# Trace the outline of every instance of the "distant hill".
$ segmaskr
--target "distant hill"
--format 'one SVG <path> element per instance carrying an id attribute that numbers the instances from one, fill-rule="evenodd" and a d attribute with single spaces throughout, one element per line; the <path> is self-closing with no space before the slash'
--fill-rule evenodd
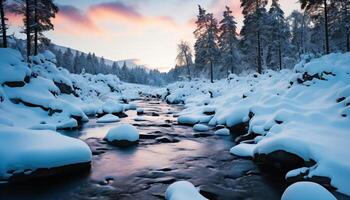
<path id="1" fill-rule="evenodd" d="M 139 60 L 135 59 L 118 60 L 116 61 L 104 58 L 107 65 L 112 66 L 113 62 L 117 62 L 119 66 L 123 66 L 124 62 L 126 62 L 127 67 L 131 68 L 138 67 L 144 68 L 146 69 L 150 69 L 144 65 L 137 64 Z M 86 56 L 88 53 L 77 50 L 69 47 L 65 47 L 60 45 L 54 44 L 52 42 L 52 47 L 53 45 L 55 49 L 60 50 L 61 50 L 63 54 L 68 48 L 70 48 L 72 52 L 74 55 L 78 52 L 80 53 L 84 53 Z M 98 60 L 99 59 L 102 58 L 97 56 Z"/>

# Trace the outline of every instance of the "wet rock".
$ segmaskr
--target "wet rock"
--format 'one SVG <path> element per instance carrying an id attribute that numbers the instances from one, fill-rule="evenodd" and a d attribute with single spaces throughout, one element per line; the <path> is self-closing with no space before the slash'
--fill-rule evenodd
<path id="1" fill-rule="evenodd" d="M 273 168 L 281 170 L 283 172 L 287 172 L 291 170 L 299 168 L 305 166 L 305 161 L 300 157 L 294 154 L 287 152 L 283 150 L 279 150 L 266 154 L 255 154 L 253 159 L 257 164 L 265 166 L 269 166 Z"/>
<path id="2" fill-rule="evenodd" d="M 247 133 L 248 132 L 249 122 L 243 122 L 238 124 L 237 124 L 231 127 L 229 127 L 231 133 L 235 134 L 236 135 L 243 135 Z"/>
<path id="3" fill-rule="evenodd" d="M 26 84 L 25 83 L 24 81 L 13 81 L 11 82 L 4 82 L 3 85 L 5 85 L 9 87 L 22 87 Z"/>
<path id="4" fill-rule="evenodd" d="M 157 126 L 162 127 L 172 127 L 172 125 L 170 124 L 160 124 Z"/>
<path id="5" fill-rule="evenodd" d="M 214 135 L 213 134 L 206 132 L 197 132 L 192 135 L 196 138 L 205 137 L 207 137 Z"/>
<path id="6" fill-rule="evenodd" d="M 140 139 L 153 139 L 163 136 L 160 134 L 153 133 L 149 133 L 147 134 L 142 134 L 138 135 L 140 136 Z"/>
<path id="7" fill-rule="evenodd" d="M 152 112 L 152 116 L 160 116 L 158 113 L 154 112 Z"/>
<path id="8" fill-rule="evenodd" d="M 217 130 L 222 129 L 227 127 L 223 125 L 216 125 L 214 129 L 215 130 Z"/>
<path id="9" fill-rule="evenodd" d="M 140 142 L 136 141 L 132 141 L 124 140 L 119 140 L 107 141 L 105 138 L 104 141 L 105 139 L 108 143 L 108 144 L 118 147 L 123 147 L 121 148 L 130 147 L 136 145 Z"/>
<path id="10" fill-rule="evenodd" d="M 251 140 L 258 136 L 259 136 L 259 134 L 252 132 L 248 133 L 247 134 L 238 136 L 235 140 L 236 143 L 239 143 L 243 141 Z"/>
<path id="11" fill-rule="evenodd" d="M 203 114 L 208 115 L 214 115 L 215 113 L 215 111 L 206 111 L 204 112 L 203 113 Z"/>
<path id="12" fill-rule="evenodd" d="M 66 94 L 72 94 L 76 95 L 72 87 L 64 83 L 54 82 L 54 84 L 58 87 L 61 92 L 61 93 Z"/>
<path id="13" fill-rule="evenodd" d="M 154 179 L 153 178 L 152 183 L 157 183 L 170 184 L 176 181 L 177 180 L 173 177 L 167 176 L 168 177 L 163 177 Z"/>
<path id="14" fill-rule="evenodd" d="M 50 179 L 64 179 L 66 175 L 67 176 L 82 174 L 89 172 L 91 168 L 91 163 L 89 162 L 85 162 L 87 163 L 80 163 L 63 166 L 59 167 L 47 168 L 42 168 L 34 170 L 35 171 L 29 170 L 24 170 L 26 171 L 19 173 L 9 172 L 7 172 L 11 174 L 11 176 L 8 180 L 9 183 L 17 183 L 33 181 L 47 181 Z"/>
<path id="15" fill-rule="evenodd" d="M 137 115 L 141 115 L 144 114 L 144 109 L 140 108 L 138 108 L 137 111 Z"/>
<path id="16" fill-rule="evenodd" d="M 160 143 L 174 143 L 179 142 L 179 140 L 168 136 L 161 136 L 163 137 L 156 138 L 156 141 Z"/>

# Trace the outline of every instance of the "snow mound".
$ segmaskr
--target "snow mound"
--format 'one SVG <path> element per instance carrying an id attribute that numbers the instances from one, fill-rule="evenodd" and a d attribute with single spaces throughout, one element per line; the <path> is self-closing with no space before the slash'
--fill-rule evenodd
<path id="1" fill-rule="evenodd" d="M 27 174 L 36 170 L 37 169 L 51 168 L 64 166 L 73 164 L 86 163 L 91 162 L 92 156 L 91 150 L 85 143 L 80 140 L 64 136 L 56 132 L 47 130 L 43 131 L 18 128 L 5 126 L 0 126 L 0 155 L 1 159 L 0 166 L 0 180 L 8 180 L 12 175 L 23 172 Z"/>
<path id="2" fill-rule="evenodd" d="M 99 118 L 98 117 L 97 123 L 107 123 L 118 122 L 120 121 L 119 117 L 112 114 L 107 114 L 103 116 Z"/>
<path id="3" fill-rule="evenodd" d="M 311 182 L 297 182 L 288 187 L 283 194 L 281 198 L 281 200 L 315 200 L 313 199 L 322 200 L 337 200 L 332 194 L 323 187 L 321 185 Z"/>
<path id="4" fill-rule="evenodd" d="M 23 58 L 19 52 L 13 49 L 5 48 L 0 48 L 0 84 L 2 84 L 8 82 L 23 82 L 26 76 L 30 76 L 32 71 L 28 68 L 28 64 L 25 63 Z"/>
<path id="5" fill-rule="evenodd" d="M 110 141 L 108 142 L 120 141 L 137 142 L 139 139 L 139 133 L 137 129 L 133 126 L 129 124 L 121 124 L 109 130 L 105 138 L 105 140 Z"/>
<path id="6" fill-rule="evenodd" d="M 165 194 L 165 198 L 168 200 L 207 200 L 206 198 L 202 196 L 194 186 L 192 183 L 185 181 L 179 181 L 170 185 L 167 189 Z"/>
<path id="7" fill-rule="evenodd" d="M 197 124 L 193 126 L 193 129 L 196 131 L 201 132 L 205 132 L 209 131 L 209 127 L 203 124 Z"/>
<path id="8" fill-rule="evenodd" d="M 217 135 L 227 136 L 230 135 L 230 130 L 226 128 L 221 128 L 223 129 L 220 129 L 216 131 L 215 132 L 216 136 Z"/>

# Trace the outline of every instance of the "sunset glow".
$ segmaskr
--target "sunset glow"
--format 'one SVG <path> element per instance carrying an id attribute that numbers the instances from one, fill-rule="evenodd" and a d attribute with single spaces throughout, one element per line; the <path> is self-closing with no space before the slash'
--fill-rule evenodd
<path id="1" fill-rule="evenodd" d="M 139 1 L 116 0 L 118 1 L 104 0 L 97 1 L 89 0 L 81 0 L 72 2 L 67 0 L 57 0 L 55 1 L 59 6 L 60 10 L 56 17 L 53 21 L 56 29 L 47 33 L 47 36 L 55 43 L 59 45 L 66 46 L 86 52 L 94 52 L 99 56 L 114 60 L 133 59 L 140 60 L 140 64 L 163 71 L 166 71 L 175 66 L 176 48 L 176 44 L 181 40 L 185 40 L 193 44 L 193 32 L 195 28 L 194 22 L 197 14 L 197 4 L 202 5 L 208 12 L 212 12 L 219 20 L 226 5 L 230 6 L 238 22 L 238 27 L 242 26 L 243 17 L 242 17 L 239 0 L 199 0 L 195 1 L 175 0 L 163 1 L 159 0 Z M 298 9 L 298 5 L 288 0 L 281 0 L 281 4 L 287 15 L 294 9 Z M 9 15 L 11 25 L 21 25 L 21 19 L 13 15 Z"/>

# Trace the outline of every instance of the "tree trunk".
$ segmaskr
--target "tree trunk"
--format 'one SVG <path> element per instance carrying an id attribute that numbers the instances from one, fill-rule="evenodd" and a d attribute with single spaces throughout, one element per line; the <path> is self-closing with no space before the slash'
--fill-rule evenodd
<path id="1" fill-rule="evenodd" d="M 213 78 L 213 61 L 210 61 L 210 75 L 211 83 L 214 83 Z"/>
<path id="2" fill-rule="evenodd" d="M 232 43 L 231 41 L 230 50 L 231 55 L 230 59 L 231 71 L 232 75 L 234 73 L 233 70 L 234 72 L 233 59 L 233 54 Z M 228 75 L 229 77 L 229 74 Z"/>
<path id="3" fill-rule="evenodd" d="M 260 31 L 258 31 L 257 36 L 257 44 L 258 42 L 257 49 L 257 70 L 260 75 L 262 73 L 262 69 L 261 56 L 261 51 L 260 36 Z"/>
<path id="4" fill-rule="evenodd" d="M 349 32 L 345 35 L 347 35 L 347 52 L 350 52 L 350 33 Z"/>
<path id="5" fill-rule="evenodd" d="M 35 16 L 34 22 L 35 20 L 34 24 L 35 22 L 34 31 L 34 55 L 37 55 L 38 53 L 38 20 L 37 5 L 38 7 L 37 2 L 37 0 L 34 0 L 34 18 Z"/>
<path id="6" fill-rule="evenodd" d="M 186 51 L 185 54 L 186 64 L 187 68 L 189 81 L 191 81 L 191 77 L 189 63 Z"/>
<path id="7" fill-rule="evenodd" d="M 30 27 L 31 23 L 30 16 L 30 10 L 29 6 L 30 6 L 29 0 L 26 0 L 26 29 L 27 45 L 27 61 L 29 61 L 29 58 L 31 54 L 31 34 L 30 36 L 31 31 Z"/>
<path id="8" fill-rule="evenodd" d="M 328 25 L 328 13 L 327 4 L 327 0 L 322 1 L 324 2 L 324 16 L 325 20 L 324 23 L 325 21 L 324 25 L 325 27 L 324 26 L 325 30 L 325 53 L 328 54 L 329 54 L 329 40 Z"/>
<path id="9" fill-rule="evenodd" d="M 279 69 L 282 70 L 282 60 L 281 49 L 281 45 L 280 43 L 278 49 L 279 63 Z"/>
<path id="10" fill-rule="evenodd" d="M 1 22 L 2 32 L 3 48 L 7 48 L 7 42 L 6 27 L 5 20 L 4 7 L 3 3 L 4 5 L 4 1 L 2 0 L 0 0 L 0 8 Z"/>
<path id="11" fill-rule="evenodd" d="M 189 81 L 191 81 L 191 77 L 189 64 L 187 62 L 187 69 L 188 73 Z"/>

